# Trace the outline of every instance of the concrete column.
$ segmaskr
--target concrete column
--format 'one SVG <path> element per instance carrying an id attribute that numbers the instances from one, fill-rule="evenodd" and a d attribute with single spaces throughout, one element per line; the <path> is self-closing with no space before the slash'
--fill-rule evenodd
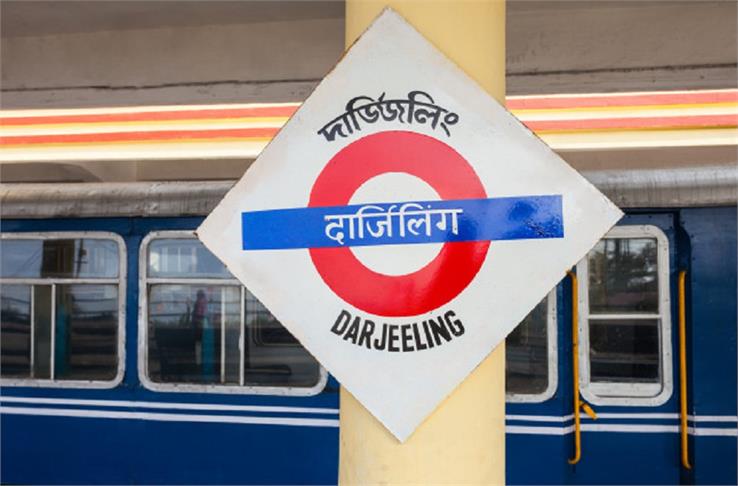
<path id="1" fill-rule="evenodd" d="M 399 443 L 346 389 L 341 389 L 340 426 L 340 455 L 339 484 L 505 484 L 505 366 L 504 342 L 450 395 L 404 444 Z M 386 5 L 394 8 L 435 45 L 501 103 L 505 100 L 505 0 L 443 1 L 404 0 L 388 1 L 346 0 L 346 46 L 350 45 L 362 33 Z"/>

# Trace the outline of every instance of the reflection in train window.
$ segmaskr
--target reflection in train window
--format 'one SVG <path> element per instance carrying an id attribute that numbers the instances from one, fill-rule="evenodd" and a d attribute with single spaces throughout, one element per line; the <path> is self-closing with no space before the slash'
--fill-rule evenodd
<path id="1" fill-rule="evenodd" d="M 592 249 L 584 261 L 579 265 L 580 285 L 584 284 L 582 303 L 583 340 L 587 345 L 584 350 L 583 363 L 587 367 L 583 374 L 591 392 L 599 397 L 599 403 L 623 402 L 616 397 L 636 397 L 624 403 L 652 403 L 671 393 L 671 360 L 665 357 L 669 352 L 668 240 L 661 231 L 651 226 L 625 226 L 615 228 Z"/>
<path id="2" fill-rule="evenodd" d="M 284 387 L 310 389 L 319 385 L 323 374 L 319 364 L 286 330 L 262 304 L 235 279 L 225 267 L 189 232 L 152 234 L 142 249 L 145 254 L 145 295 L 146 309 L 144 330 L 147 337 L 145 376 L 152 388 L 166 390 L 207 386 L 208 391 L 225 388 L 258 393 L 257 387 Z"/>
<path id="3" fill-rule="evenodd" d="M 1 244 L 0 267 L 3 278 L 117 278 L 119 274 L 118 242 L 112 240 L 85 238 L 70 238 L 36 239 L 25 237 L 14 239 L 4 239 Z"/>
<path id="4" fill-rule="evenodd" d="M 49 233 L 43 235 L 5 234 L 0 242 L 1 267 L 0 272 L 0 373 L 4 384 L 26 385 L 30 383 L 76 386 L 99 383 L 108 386 L 122 376 L 122 364 L 119 359 L 123 324 L 122 307 L 124 287 L 121 277 L 123 273 L 122 240 L 115 236 L 89 235 L 77 239 L 74 235 Z"/>
<path id="5" fill-rule="evenodd" d="M 236 286 L 155 284 L 149 286 L 149 368 L 150 378 L 156 382 L 173 383 L 183 382 L 196 383 L 218 383 L 239 384 L 240 287 Z"/>
<path id="6" fill-rule="evenodd" d="M 223 264 L 196 239 L 181 239 L 163 238 L 151 240 L 148 247 L 148 269 L 147 274 L 149 278 L 221 278 L 232 279 L 233 277 Z"/>
<path id="7" fill-rule="evenodd" d="M 552 396 L 556 383 L 556 291 L 555 289 L 534 308 L 506 339 L 506 386 L 507 400 L 511 402 L 527 402 L 544 401 Z"/>

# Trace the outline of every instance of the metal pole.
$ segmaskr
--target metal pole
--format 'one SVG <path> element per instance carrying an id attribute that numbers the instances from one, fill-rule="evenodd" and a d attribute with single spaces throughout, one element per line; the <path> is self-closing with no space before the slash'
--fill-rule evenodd
<path id="1" fill-rule="evenodd" d="M 245 287 L 241 286 L 240 289 L 240 316 L 239 349 L 240 357 L 239 361 L 240 365 L 239 374 L 239 383 L 242 387 L 245 382 L 245 331 L 245 324 L 246 302 Z"/>
<path id="2" fill-rule="evenodd" d="M 679 335 L 680 397 L 680 430 L 681 460 L 682 466 L 686 469 L 693 469 L 689 460 L 688 435 L 688 425 L 687 388 L 687 365 L 686 342 L 686 270 L 681 270 L 678 276 L 678 290 L 679 298 L 678 313 Z"/>
<path id="3" fill-rule="evenodd" d="M 35 285 L 29 285 L 30 291 L 30 377 L 33 378 L 35 377 L 35 294 Z"/>
<path id="4" fill-rule="evenodd" d="M 575 448 L 574 456 L 568 460 L 569 464 L 576 465 L 581 459 L 581 421 L 580 417 L 581 411 L 581 407 L 579 381 L 579 333 L 578 328 L 579 318 L 578 303 L 579 305 L 578 286 L 578 280 L 577 275 L 573 272 L 569 271 L 567 273 L 571 280 L 571 292 L 572 298 L 571 302 L 572 310 L 572 369 L 573 375 L 572 379 L 573 391 L 573 412 L 575 424 L 574 434 Z"/>
<path id="5" fill-rule="evenodd" d="M 51 334 L 50 367 L 50 379 L 54 381 L 56 372 L 55 366 L 56 354 L 56 288 L 56 284 L 51 284 Z"/>
<path id="6" fill-rule="evenodd" d="M 220 382 L 225 384 L 226 372 L 226 347 L 225 349 L 226 341 L 226 288 L 224 285 L 221 289 L 221 302 L 220 311 L 221 317 L 220 321 L 221 326 L 220 333 Z"/>
<path id="7" fill-rule="evenodd" d="M 399 443 L 346 389 L 341 389 L 340 422 L 340 455 L 339 484 L 504 484 L 505 480 L 505 357 L 503 343 L 494 350 L 415 432 L 404 444 Z M 394 8 L 435 45 L 500 102 L 504 104 L 505 78 L 505 0 L 439 1 L 426 2 L 409 0 L 382 1 L 346 0 L 346 47 L 362 33 L 386 5 Z"/>

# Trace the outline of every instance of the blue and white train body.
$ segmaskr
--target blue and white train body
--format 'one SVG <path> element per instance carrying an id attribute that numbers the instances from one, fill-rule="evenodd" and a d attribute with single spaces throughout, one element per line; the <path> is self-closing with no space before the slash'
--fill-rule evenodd
<path id="1" fill-rule="evenodd" d="M 181 183 L 66 184 L 58 187 L 8 184 L 1 189 L 3 266 L 0 272 L 2 291 L 2 482 L 12 484 L 90 483 L 209 484 L 329 484 L 337 481 L 339 424 L 339 384 L 281 331 L 263 308 L 201 249 L 191 233 L 229 187 L 229 183 Z M 585 174 L 627 212 L 624 220 L 576 267 L 578 299 L 572 300 L 572 279 L 566 278 L 508 340 L 507 482 L 511 484 L 736 484 L 738 421 L 736 413 L 736 171 L 733 167 Z M 581 459 L 570 465 L 575 449 L 572 312 L 578 312 L 578 391 L 586 404 L 581 413 Z M 682 462 L 680 395 L 683 377 L 687 392 L 687 469 Z M 686 361 L 680 362 L 679 309 L 681 298 L 686 308 Z M 686 272 L 685 292 L 680 294 L 679 273 Z"/>

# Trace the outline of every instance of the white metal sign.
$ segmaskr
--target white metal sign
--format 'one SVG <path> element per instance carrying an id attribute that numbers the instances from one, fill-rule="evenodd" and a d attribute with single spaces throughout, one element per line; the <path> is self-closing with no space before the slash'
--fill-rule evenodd
<path id="1" fill-rule="evenodd" d="M 578 174 L 392 10 L 381 15 L 312 94 L 197 231 L 200 238 L 322 364 L 400 440 L 404 441 L 434 408 L 471 372 L 623 214 L 597 190 Z"/>

